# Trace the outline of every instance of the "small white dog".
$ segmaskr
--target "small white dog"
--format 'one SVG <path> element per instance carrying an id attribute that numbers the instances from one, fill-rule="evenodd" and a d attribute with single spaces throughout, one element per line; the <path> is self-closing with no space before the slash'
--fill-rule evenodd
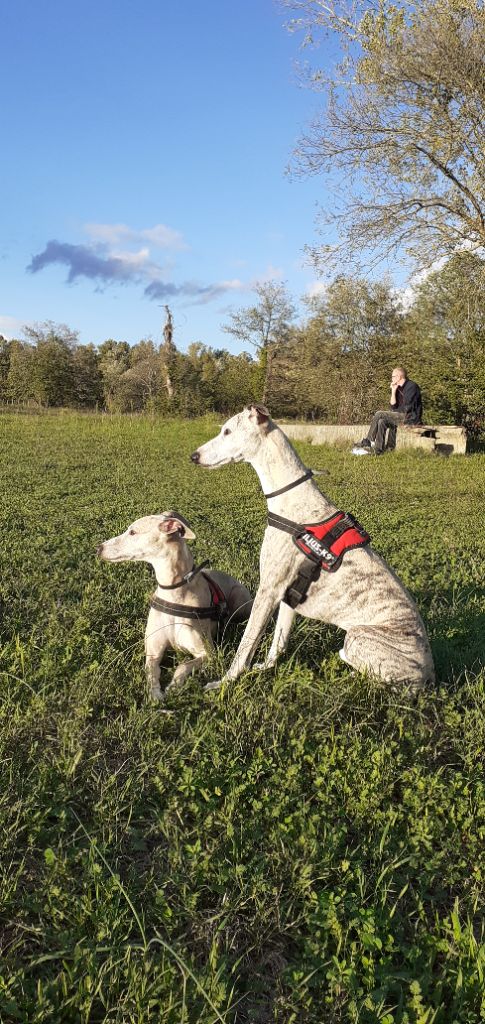
<path id="1" fill-rule="evenodd" d="M 204 663 L 213 647 L 213 639 L 220 621 L 244 622 L 249 616 L 252 605 L 252 597 L 246 587 L 237 580 L 223 572 L 205 570 L 206 562 L 197 567 L 186 541 L 195 539 L 195 535 L 184 517 L 174 511 L 139 518 L 122 534 L 100 544 L 96 552 L 104 560 L 112 562 L 143 561 L 153 565 L 158 586 L 151 600 L 145 635 L 145 665 L 150 696 L 156 700 L 161 700 L 160 667 L 165 652 L 169 647 L 186 651 L 193 655 L 193 660 L 184 662 L 178 666 L 168 687 L 181 683 Z M 176 604 L 167 598 L 176 595 Z"/>

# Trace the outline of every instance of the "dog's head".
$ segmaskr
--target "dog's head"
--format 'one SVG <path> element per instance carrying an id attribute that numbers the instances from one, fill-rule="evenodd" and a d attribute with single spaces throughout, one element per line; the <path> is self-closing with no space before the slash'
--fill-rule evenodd
<path id="1" fill-rule="evenodd" d="M 100 544 L 97 549 L 97 554 L 104 560 L 113 562 L 124 561 L 150 561 L 156 558 L 161 558 L 167 550 L 167 545 L 195 539 L 195 535 L 185 518 L 173 510 L 156 515 L 151 515 L 138 519 L 129 526 L 125 532 Z"/>
<path id="2" fill-rule="evenodd" d="M 219 434 L 214 438 L 197 449 L 190 457 L 193 462 L 204 467 L 213 468 L 233 462 L 249 461 L 256 456 L 260 446 L 269 431 L 273 426 L 268 409 L 260 403 L 253 403 L 224 423 Z"/>

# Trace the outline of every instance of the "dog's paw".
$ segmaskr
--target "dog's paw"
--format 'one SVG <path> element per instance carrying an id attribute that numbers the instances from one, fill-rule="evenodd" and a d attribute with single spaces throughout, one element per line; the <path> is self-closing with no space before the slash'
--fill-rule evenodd
<path id="1" fill-rule="evenodd" d="M 149 703 L 155 707 L 156 707 L 159 713 L 167 716 L 171 716 L 175 713 L 166 708 L 165 703 L 165 692 L 160 690 L 151 691 L 149 695 Z"/>
<path id="2" fill-rule="evenodd" d="M 252 665 L 252 671 L 267 671 L 272 669 L 275 665 L 275 661 L 265 661 L 263 662 L 257 662 Z"/>
<path id="3" fill-rule="evenodd" d="M 164 699 L 164 695 L 159 686 L 150 690 L 149 695 L 149 701 L 155 703 L 163 703 Z"/>
<path id="4" fill-rule="evenodd" d="M 204 686 L 204 692 L 210 692 L 219 690 L 222 686 L 225 681 L 224 679 L 219 679 L 221 680 L 216 680 L 209 683 Z"/>

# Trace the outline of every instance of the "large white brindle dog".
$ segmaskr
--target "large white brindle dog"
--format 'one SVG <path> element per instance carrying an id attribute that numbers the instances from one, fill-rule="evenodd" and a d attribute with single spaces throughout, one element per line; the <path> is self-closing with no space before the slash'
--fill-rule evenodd
<path id="1" fill-rule="evenodd" d="M 260 583 L 246 629 L 233 662 L 223 679 L 209 684 L 207 689 L 217 689 L 223 682 L 236 679 L 250 664 L 269 618 L 279 605 L 275 634 L 263 668 L 271 668 L 285 649 L 295 613 L 333 624 L 346 632 L 341 658 L 355 669 L 367 671 L 385 681 L 403 684 L 409 692 L 415 692 L 434 680 L 433 660 L 425 628 L 415 603 L 402 583 L 381 557 L 369 545 L 370 538 L 352 516 L 342 513 L 317 487 L 284 433 L 271 419 L 266 407 L 254 404 L 228 420 L 222 427 L 219 435 L 197 449 L 190 457 L 197 465 L 210 468 L 243 461 L 250 463 L 258 474 L 268 505 L 268 522 L 260 554 Z"/>

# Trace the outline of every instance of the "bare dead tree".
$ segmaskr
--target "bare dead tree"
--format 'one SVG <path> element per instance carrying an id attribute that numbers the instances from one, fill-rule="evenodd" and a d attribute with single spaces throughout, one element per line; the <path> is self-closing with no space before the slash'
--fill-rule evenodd
<path id="1" fill-rule="evenodd" d="M 174 358 L 176 354 L 176 348 L 173 339 L 173 319 L 171 311 L 168 305 L 165 305 L 166 319 L 163 328 L 163 340 L 160 350 L 164 383 L 170 401 L 174 395 L 174 390 L 172 376 L 172 370 Z"/>

